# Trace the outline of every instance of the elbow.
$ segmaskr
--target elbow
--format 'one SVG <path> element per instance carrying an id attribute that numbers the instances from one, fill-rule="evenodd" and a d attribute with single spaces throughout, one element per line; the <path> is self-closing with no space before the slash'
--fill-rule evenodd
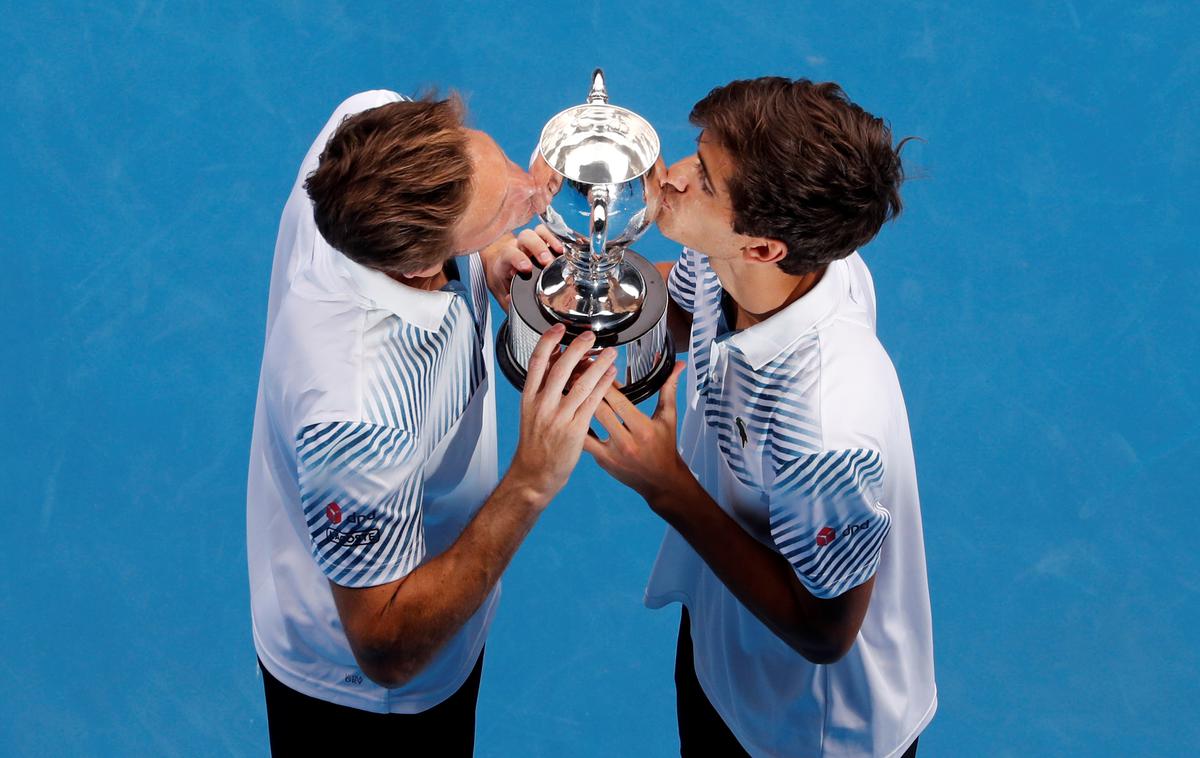
<path id="1" fill-rule="evenodd" d="M 826 647 L 814 647 L 810 646 L 807 650 L 800 650 L 801 655 L 806 658 L 809 662 L 819 665 L 828 665 L 836 663 L 842 659 L 849 651 L 852 645 L 844 645 L 846 646 Z"/>
<path id="2" fill-rule="evenodd" d="M 405 686 L 419 673 L 423 667 L 408 659 L 392 656 L 390 660 L 370 660 L 358 659 L 359 665 L 364 675 L 377 685 L 387 689 L 395 689 Z"/>
<path id="3" fill-rule="evenodd" d="M 852 648 L 858 635 L 846 635 L 830 635 L 817 639 L 811 638 L 789 642 L 792 648 L 810 662 L 817 665 L 828 665 L 836 663 L 846 656 Z"/>
<path id="4" fill-rule="evenodd" d="M 388 689 L 394 689 L 402 687 L 410 681 L 412 677 L 411 673 L 401 668 L 385 666 L 380 664 L 364 665 L 360 663 L 360 668 L 366 677 L 379 686 Z"/>
<path id="5" fill-rule="evenodd" d="M 405 686 L 423 670 L 428 660 L 415 651 L 398 646 L 392 641 L 381 641 L 377 643 L 363 641 L 358 644 L 351 645 L 356 660 L 363 674 L 376 684 L 387 689 L 395 689 Z"/>
<path id="6" fill-rule="evenodd" d="M 411 674 L 400 673 L 379 669 L 370 669 L 363 667 L 363 674 L 374 683 L 379 686 L 386 689 L 397 689 L 406 685 L 412 678 Z"/>

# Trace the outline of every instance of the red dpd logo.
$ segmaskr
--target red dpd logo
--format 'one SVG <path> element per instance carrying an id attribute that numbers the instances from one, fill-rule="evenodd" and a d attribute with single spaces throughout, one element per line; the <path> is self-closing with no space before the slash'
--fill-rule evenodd
<path id="1" fill-rule="evenodd" d="M 325 508 L 325 513 L 329 521 L 334 524 L 339 524 L 342 520 L 342 513 L 339 506 L 336 502 L 332 502 Z"/>
<path id="2" fill-rule="evenodd" d="M 829 526 L 823 528 L 817 533 L 816 540 L 817 545 L 823 547 L 833 542 L 837 536 L 837 532 Z"/>

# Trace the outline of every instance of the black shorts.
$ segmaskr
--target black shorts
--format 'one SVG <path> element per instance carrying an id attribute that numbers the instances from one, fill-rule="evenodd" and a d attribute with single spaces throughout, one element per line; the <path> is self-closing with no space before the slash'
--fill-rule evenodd
<path id="1" fill-rule="evenodd" d="M 310 756 L 319 751 L 328 751 L 332 754 L 356 752 L 359 748 L 375 750 L 377 746 L 386 746 L 385 755 L 471 757 L 474 747 L 476 706 L 481 676 L 483 656 L 482 651 L 473 671 L 459 689 L 446 700 L 430 709 L 416 714 L 380 714 L 335 704 L 299 693 L 280 682 L 259 662 L 264 682 L 271 752 L 273 756 Z"/>
<path id="2" fill-rule="evenodd" d="M 676 657 L 675 676 L 677 699 L 677 715 L 682 758 L 714 756 L 725 756 L 733 757 L 749 756 L 707 698 L 700 686 L 695 671 L 694 653 L 690 631 L 690 619 L 686 607 L 682 610 Z M 916 739 L 901 758 L 915 758 L 917 747 Z"/>

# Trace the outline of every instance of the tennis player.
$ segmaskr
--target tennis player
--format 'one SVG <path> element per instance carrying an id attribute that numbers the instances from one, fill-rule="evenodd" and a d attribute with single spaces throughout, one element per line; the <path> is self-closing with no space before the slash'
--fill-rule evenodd
<path id="1" fill-rule="evenodd" d="M 540 200 L 531 178 L 508 160 L 490 136 L 464 127 L 462 106 L 454 99 L 409 101 L 393 92 L 373 91 L 351 97 L 334 112 L 305 157 L 282 215 L 274 261 L 249 473 L 247 535 L 254 640 L 264 680 L 271 747 L 276 756 L 342 752 L 357 744 L 407 755 L 471 756 L 484 644 L 499 599 L 501 574 L 527 533 L 576 465 L 590 419 L 613 375 L 611 348 L 582 363 L 594 341 L 588 334 L 573 341 L 550 368 L 562 330 L 549 330 L 534 351 L 522 400 L 518 449 L 505 476 L 498 478 L 494 385 L 487 291 L 505 298 L 513 273 L 533 265 L 514 248 L 489 244 L 528 221 Z M 564 391 L 577 365 L 581 375 Z"/>
<path id="2" fill-rule="evenodd" d="M 694 106 L 690 120 L 700 128 L 696 153 L 672 166 L 667 176 L 658 228 L 685 248 L 676 263 L 665 266 L 671 296 L 670 315 L 678 343 L 689 345 L 682 429 L 677 437 L 676 387 L 682 363 L 662 392 L 654 417 L 647 417 L 613 389 L 595 415 L 609 437 L 585 443 L 601 466 L 640 494 L 669 525 L 646 592 L 646 605 L 683 604 L 675 673 L 681 748 L 684 756 L 911 756 L 936 707 L 931 620 L 917 482 L 905 405 L 894 367 L 876 335 L 876 298 L 872 278 L 858 252 L 901 207 L 902 161 L 886 124 L 850 101 L 836 84 L 763 77 L 719 87 Z"/>

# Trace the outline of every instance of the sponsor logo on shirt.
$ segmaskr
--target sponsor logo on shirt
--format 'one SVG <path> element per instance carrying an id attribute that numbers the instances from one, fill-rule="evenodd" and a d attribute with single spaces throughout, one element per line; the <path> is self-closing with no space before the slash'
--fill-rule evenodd
<path id="1" fill-rule="evenodd" d="M 818 531 L 816 538 L 816 543 L 820 548 L 828 545 L 835 541 L 840 534 L 831 527 L 827 526 Z M 857 524 L 851 524 L 842 529 L 840 536 L 845 537 L 851 536 L 870 527 L 870 520 Z"/>
<path id="2" fill-rule="evenodd" d="M 848 537 L 860 531 L 867 530 L 870 526 L 870 521 L 865 521 L 859 524 L 852 524 L 845 527 L 842 531 L 841 536 Z"/>
<path id="3" fill-rule="evenodd" d="M 363 530 L 344 532 L 339 531 L 332 528 L 326 528 L 326 538 L 333 543 L 345 546 L 354 546 L 359 545 L 372 544 L 378 541 L 380 531 L 378 528 Z"/>
<path id="4" fill-rule="evenodd" d="M 327 526 L 325 538 L 336 544 L 347 546 L 370 544 L 377 542 L 379 538 L 379 528 L 373 528 L 354 531 L 341 531 Z M 331 502 L 326 508 L 326 515 L 330 522 L 335 525 L 345 521 L 351 525 L 361 525 L 374 520 L 376 515 L 372 512 L 361 514 L 348 514 L 344 515 L 339 505 L 335 502 Z"/>

